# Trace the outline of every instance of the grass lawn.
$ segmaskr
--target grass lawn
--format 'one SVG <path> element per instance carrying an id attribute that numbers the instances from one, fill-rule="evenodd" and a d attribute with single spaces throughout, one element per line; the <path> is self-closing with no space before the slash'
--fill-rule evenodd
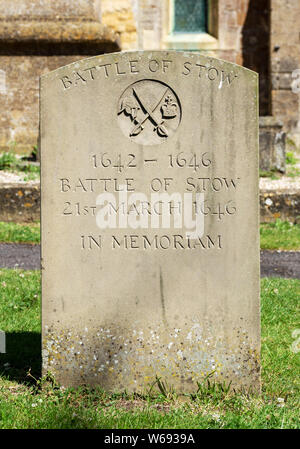
<path id="1" fill-rule="evenodd" d="M 300 250 L 300 224 L 296 224 L 294 225 L 288 222 L 284 222 L 279 220 L 275 223 L 265 224 L 261 224 L 260 230 L 261 244 L 261 249 L 275 250 L 279 249 L 286 250 Z M 40 223 L 26 224 L 8 223 L 0 222 L 0 242 L 32 243 L 36 244 L 40 242 Z"/>
<path id="2" fill-rule="evenodd" d="M 239 393 L 205 382 L 199 391 L 195 385 L 195 395 L 180 396 L 156 387 L 151 391 L 145 391 L 145 395 L 108 394 L 99 389 L 63 389 L 56 385 L 54 379 L 40 379 L 40 272 L 30 271 L 0 269 L 0 328 L 7 333 L 7 354 L 0 355 L 0 428 L 186 428 L 299 428 L 300 352 L 296 353 L 298 347 L 295 330 L 300 328 L 299 311 L 300 280 L 264 279 L 261 285 L 262 307 L 262 394 Z"/>
<path id="3" fill-rule="evenodd" d="M 15 223 L 0 222 L 0 242 L 28 243 L 33 243 L 37 244 L 40 243 L 40 223 L 21 224 Z"/>
<path id="4" fill-rule="evenodd" d="M 28 158 L 18 156 L 14 153 L 12 147 L 11 151 L 5 152 L 0 153 L 0 170 L 10 171 L 22 176 L 24 181 L 38 180 L 40 177 L 40 168 L 39 164 L 33 164 L 28 161 Z M 35 149 L 33 153 L 37 154 L 37 149 Z"/>
<path id="5" fill-rule="evenodd" d="M 275 223 L 261 224 L 260 229 L 261 245 L 261 249 L 276 250 L 300 250 L 300 224 L 292 224 L 288 222 L 284 222 L 279 220 Z"/>

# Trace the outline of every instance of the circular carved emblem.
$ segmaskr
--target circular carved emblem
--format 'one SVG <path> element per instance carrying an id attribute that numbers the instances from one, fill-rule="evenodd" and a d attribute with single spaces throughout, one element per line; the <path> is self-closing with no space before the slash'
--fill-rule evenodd
<path id="1" fill-rule="evenodd" d="M 161 144 L 177 130 L 181 120 L 181 106 L 178 98 L 172 88 L 162 82 L 154 80 L 142 80 L 136 82 L 128 87 L 120 97 L 118 108 L 118 119 L 119 125 L 124 135 L 138 144 L 149 145 Z"/>

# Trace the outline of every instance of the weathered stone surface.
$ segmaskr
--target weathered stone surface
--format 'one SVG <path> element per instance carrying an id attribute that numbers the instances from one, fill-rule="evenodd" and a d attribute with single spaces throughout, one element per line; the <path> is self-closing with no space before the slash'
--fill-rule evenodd
<path id="1" fill-rule="evenodd" d="M 102 23 L 107 25 L 116 32 L 120 33 L 120 48 L 123 50 L 136 50 L 138 47 L 137 40 L 137 30 L 138 26 L 137 22 L 138 16 L 137 10 L 138 4 L 138 0 L 114 0 L 113 2 L 109 0 L 101 0 L 101 9 Z"/>
<path id="2" fill-rule="evenodd" d="M 278 219 L 295 223 L 300 223 L 300 193 L 297 189 L 293 190 L 283 190 L 278 192 L 273 190 L 265 191 L 261 192 L 260 199 L 260 206 L 261 222 L 263 223 L 274 222 Z"/>
<path id="3" fill-rule="evenodd" d="M 98 384 L 110 390 L 142 391 L 159 376 L 180 391 L 191 391 L 211 371 L 218 380 L 232 381 L 234 386 L 259 388 L 260 382 L 258 183 L 258 139 L 257 74 L 238 66 L 186 52 L 131 52 L 96 57 L 63 67 L 41 78 L 42 237 L 43 309 L 43 370 L 50 370 L 63 385 Z M 187 200 L 197 201 L 197 233 L 191 236 L 192 225 L 186 218 L 180 223 L 180 206 L 188 213 Z M 167 193 L 168 212 L 164 212 L 163 219 L 170 220 L 170 225 L 160 222 L 162 203 L 152 202 Z M 106 203 L 112 228 L 103 226 Z M 127 195 L 131 206 L 123 215 Z M 79 80 L 84 73 L 87 81 Z"/>
<path id="4" fill-rule="evenodd" d="M 100 7 L 100 0 L 77 0 L 71 4 L 69 0 L 0 0 L 0 17 L 5 17 L 11 20 L 22 20 L 30 18 L 38 20 L 45 20 L 49 19 L 62 20 L 87 20 L 91 21 L 100 19 L 101 12 Z"/>
<path id="5" fill-rule="evenodd" d="M 295 94 L 290 90 L 273 90 L 272 94 L 273 108 L 273 114 L 277 119 L 283 122 L 285 129 L 290 130 L 296 130 L 298 123 L 299 119 L 298 115 L 299 101 L 299 95 Z M 295 140 L 298 137 L 295 135 Z"/>
<path id="6" fill-rule="evenodd" d="M 40 75 L 61 66 L 81 59 L 84 55 L 89 56 L 119 50 L 119 35 L 100 22 L 100 4 L 98 0 L 82 0 L 74 2 L 69 0 L 16 0 L 12 2 L 7 0 L 0 0 L 0 107 L 1 111 L 0 142 L 0 151 L 12 148 L 20 153 L 30 153 L 37 144 L 38 134 L 38 80 Z"/>
<path id="7" fill-rule="evenodd" d="M 91 45 L 98 44 L 98 51 L 101 52 L 106 45 L 111 45 L 111 50 L 119 48 L 118 33 L 114 32 L 105 25 L 101 24 L 100 3 L 98 0 L 82 0 L 70 3 L 70 0 L 14 0 L 14 2 L 6 0 L 0 0 L 0 42 L 6 43 L 9 47 L 5 49 L 7 55 L 10 50 L 16 49 L 11 44 L 19 42 L 22 43 L 30 42 L 32 46 L 35 41 L 39 41 L 39 47 L 43 46 L 43 41 L 54 43 L 59 43 L 63 46 L 66 43 L 87 42 Z M 4 49 L 0 52 L 3 53 Z"/>
<path id="8" fill-rule="evenodd" d="M 0 186 L 0 221 L 9 222 L 35 222 L 40 220 L 40 190 L 39 185 L 30 186 L 17 184 L 4 184 Z"/>
<path id="9" fill-rule="evenodd" d="M 1 50 L 1 55 L 5 51 L 13 50 L 18 47 L 11 45 L 17 42 L 30 42 L 33 46 L 35 41 L 41 41 L 43 46 L 43 41 L 54 43 L 60 43 L 62 46 L 66 43 L 71 43 L 86 42 L 90 44 L 97 44 L 99 53 L 110 44 L 112 50 L 119 48 L 119 36 L 106 26 L 96 22 L 84 22 L 80 24 L 77 22 L 67 22 L 63 24 L 60 22 L 49 21 L 39 22 L 38 21 L 20 22 L 17 27 L 15 22 L 0 21 L 0 44 L 5 42 L 10 47 Z M 26 45 L 24 49 L 26 52 Z"/>
<path id="10" fill-rule="evenodd" d="M 283 130 L 283 124 L 279 121 L 274 119 L 274 117 L 260 117 L 259 124 L 260 169 L 263 171 L 270 171 L 274 170 L 285 173 L 286 167 L 286 149 L 285 145 L 286 139 L 286 134 Z"/>
<path id="11" fill-rule="evenodd" d="M 298 0 L 292 0 L 287 2 L 283 2 L 279 0 L 272 0 L 271 13 L 271 33 L 270 37 L 271 43 L 271 69 L 273 82 L 272 91 L 272 115 L 283 122 L 284 126 L 284 131 L 289 132 L 298 145 L 300 143 L 299 118 L 300 105 L 299 100 L 300 98 L 299 93 L 293 93 L 291 89 L 292 85 L 292 71 L 300 68 L 299 38 L 299 34 L 295 24 L 300 22 L 300 4 Z M 273 81 L 277 79 L 277 83 Z"/>

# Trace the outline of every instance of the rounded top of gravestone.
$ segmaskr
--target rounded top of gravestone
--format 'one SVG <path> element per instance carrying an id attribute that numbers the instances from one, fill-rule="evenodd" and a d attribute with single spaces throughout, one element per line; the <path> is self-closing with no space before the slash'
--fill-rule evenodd
<path id="1" fill-rule="evenodd" d="M 159 74 L 170 75 L 169 65 L 172 61 L 167 58 L 173 58 L 184 63 L 183 72 L 184 78 L 189 78 L 194 74 L 199 80 L 204 78 L 217 83 L 218 79 L 223 81 L 217 85 L 219 89 L 226 86 L 231 86 L 233 81 L 237 77 L 236 72 L 242 73 L 247 77 L 251 78 L 257 82 L 258 80 L 258 73 L 245 67 L 229 61 L 205 55 L 201 52 L 182 50 L 149 50 L 145 51 L 139 50 L 130 50 L 97 55 L 79 60 L 58 68 L 41 76 L 41 78 L 53 77 L 56 78 L 60 73 L 64 73 L 66 69 L 74 70 L 85 66 L 89 66 L 94 63 L 97 64 L 98 60 L 103 62 L 102 66 L 97 67 L 97 72 L 102 67 L 114 65 L 118 66 L 120 56 L 126 60 L 139 63 L 148 67 L 151 75 L 155 77 Z M 128 74 L 133 74 L 137 75 L 139 72 L 131 68 Z M 114 68 L 117 75 L 125 75 L 118 72 L 118 68 Z M 108 69 L 103 70 L 107 76 Z M 219 69 L 217 72 L 215 66 L 218 65 Z"/>

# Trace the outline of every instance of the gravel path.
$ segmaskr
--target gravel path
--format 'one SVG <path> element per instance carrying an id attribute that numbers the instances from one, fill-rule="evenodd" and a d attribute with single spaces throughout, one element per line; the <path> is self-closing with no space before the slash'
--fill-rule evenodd
<path id="1" fill-rule="evenodd" d="M 261 251 L 261 277 L 274 277 L 291 278 L 300 279 L 300 252 L 290 251 Z"/>
<path id="2" fill-rule="evenodd" d="M 29 270 L 40 269 L 40 246 L 38 245 L 25 244 L 5 243 L 0 243 L 0 268 L 20 268 Z"/>
<path id="3" fill-rule="evenodd" d="M 298 177 L 292 178 L 285 176 L 284 176 L 277 180 L 273 180 L 269 178 L 260 178 L 260 180 L 259 184 L 260 190 L 266 190 L 283 191 L 288 190 L 293 191 L 297 190 L 296 191 L 300 189 L 300 178 Z"/>
<path id="4" fill-rule="evenodd" d="M 261 277 L 276 277 L 300 279 L 300 252 L 286 251 L 261 251 Z M 0 243 L 0 268 L 40 269 L 40 245 L 5 243 Z"/>
<path id="5" fill-rule="evenodd" d="M 28 181 L 24 181 L 24 178 L 29 175 L 28 174 L 24 172 L 25 173 L 19 172 L 21 173 L 9 172 L 0 170 L 0 185 L 1 183 L 10 184 L 16 184 L 25 185 L 23 184 L 30 185 L 39 185 L 40 183 L 39 177 L 35 180 Z"/>

